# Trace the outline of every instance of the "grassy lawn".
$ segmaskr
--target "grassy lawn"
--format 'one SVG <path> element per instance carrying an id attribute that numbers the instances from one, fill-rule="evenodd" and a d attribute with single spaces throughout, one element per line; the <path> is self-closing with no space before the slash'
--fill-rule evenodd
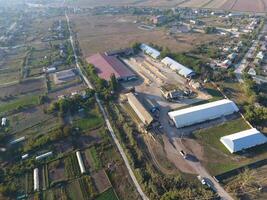
<path id="1" fill-rule="evenodd" d="M 223 124 L 210 128 L 199 131 L 195 133 L 195 136 L 200 140 L 207 145 L 210 145 L 215 147 L 219 149 L 225 153 L 229 153 L 230 154 L 229 152 L 220 141 L 220 138 L 224 136 L 239 132 L 250 128 L 250 127 L 241 117 L 237 119 L 229 121 Z"/>
<path id="2" fill-rule="evenodd" d="M 84 117 L 78 117 L 74 122 L 74 126 L 77 127 L 78 127 L 84 131 L 92 129 L 97 128 L 103 125 L 103 119 L 99 112 L 97 108 L 96 108 L 87 112 L 85 111 L 86 112 Z"/>
<path id="3" fill-rule="evenodd" d="M 267 145 L 261 145 L 240 153 L 232 154 L 228 151 L 220 141 L 221 137 L 226 135 L 233 134 L 237 132 L 245 130 L 250 128 L 242 118 L 238 118 L 217 126 L 195 132 L 195 136 L 200 144 L 204 147 L 205 158 L 202 161 L 204 165 L 212 175 L 217 175 L 224 172 L 240 167 L 253 162 L 267 158 L 267 150 L 266 152 Z"/>
<path id="4" fill-rule="evenodd" d="M 113 189 L 114 188 L 111 188 L 107 190 L 101 194 L 95 199 L 97 200 L 118 200 L 118 198 Z"/>
<path id="5" fill-rule="evenodd" d="M 203 163 L 208 170 L 212 175 L 216 175 L 227 171 L 236 168 L 263 158 L 267 156 L 267 153 L 260 152 L 255 156 L 241 155 L 235 154 L 231 154 L 220 141 L 220 138 L 226 135 L 233 134 L 237 132 L 245 130 L 250 128 L 246 122 L 242 118 L 238 118 L 217 126 L 195 132 L 195 136 L 199 142 L 204 147 L 205 157 Z M 248 152 L 251 153 L 253 152 Z"/>
<path id="6" fill-rule="evenodd" d="M 25 96 L 22 96 L 13 100 L 6 102 L 1 102 L 0 105 L 0 113 L 5 113 L 11 111 L 20 107 L 26 107 L 36 105 L 39 103 L 38 99 L 39 99 L 38 95 L 29 95 Z"/>
<path id="7" fill-rule="evenodd" d="M 224 98 L 220 91 L 219 91 L 216 89 L 210 88 L 206 88 L 207 93 L 211 95 L 213 97 L 208 101 L 212 102 L 210 101 L 216 101 Z"/>

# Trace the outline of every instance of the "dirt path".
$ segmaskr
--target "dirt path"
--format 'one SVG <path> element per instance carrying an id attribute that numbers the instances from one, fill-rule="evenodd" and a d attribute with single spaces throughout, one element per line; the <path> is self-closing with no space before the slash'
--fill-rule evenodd
<path id="1" fill-rule="evenodd" d="M 196 174 L 195 170 L 186 162 L 185 162 L 183 157 L 179 154 L 179 151 L 182 149 L 176 149 L 175 145 L 172 144 L 166 136 L 161 137 L 163 138 L 164 145 L 164 149 L 167 155 L 167 158 L 181 171 L 185 173 L 194 174 Z"/>
<path id="2" fill-rule="evenodd" d="M 153 162 L 160 171 L 164 174 L 170 175 L 173 174 L 177 174 L 178 170 L 172 169 L 168 169 L 165 167 L 161 165 L 159 160 L 163 158 L 166 160 L 167 158 L 163 148 L 161 144 L 158 142 L 152 139 L 147 137 L 145 140 L 146 143 L 150 154 Z M 161 157 L 161 158 L 158 157 L 162 156 Z M 169 162 L 171 161 L 166 161 Z M 160 154 L 162 155 L 159 155 Z"/>

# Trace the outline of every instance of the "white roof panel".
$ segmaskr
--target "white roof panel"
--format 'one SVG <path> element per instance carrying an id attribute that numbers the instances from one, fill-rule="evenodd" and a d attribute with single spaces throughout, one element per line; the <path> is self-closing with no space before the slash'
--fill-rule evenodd
<path id="1" fill-rule="evenodd" d="M 168 113 L 169 117 L 173 120 L 177 128 L 179 128 L 195 124 L 214 119 L 224 116 L 229 115 L 239 110 L 235 103 L 230 100 L 226 99 L 222 99 L 224 100 L 221 100 L 196 106 L 184 109 L 173 111 Z"/>
<path id="2" fill-rule="evenodd" d="M 237 152 L 242 150 L 245 149 L 253 147 L 258 145 L 263 144 L 267 142 L 267 137 L 265 136 L 256 129 L 254 128 L 251 129 L 243 131 L 233 134 L 222 137 L 221 138 L 220 140 L 231 153 Z"/>
<path id="3" fill-rule="evenodd" d="M 173 70 L 175 70 L 181 75 L 185 77 L 191 76 L 196 73 L 195 72 L 189 68 L 187 67 L 168 57 L 165 57 L 161 62 L 168 66 Z"/>
<path id="4" fill-rule="evenodd" d="M 152 57 L 156 59 L 160 56 L 160 52 L 157 50 L 145 44 L 141 44 L 140 46 L 141 50 Z"/>

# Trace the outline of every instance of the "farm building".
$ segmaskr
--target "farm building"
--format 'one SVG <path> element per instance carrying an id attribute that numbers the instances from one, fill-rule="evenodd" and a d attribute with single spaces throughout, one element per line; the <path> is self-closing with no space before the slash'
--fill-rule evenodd
<path id="1" fill-rule="evenodd" d="M 153 117 L 151 115 L 145 108 L 142 104 L 133 93 L 128 93 L 127 95 L 126 93 L 128 100 L 128 101 L 130 105 L 135 112 L 143 123 L 146 125 L 150 125 L 152 123 L 153 119 Z"/>
<path id="2" fill-rule="evenodd" d="M 262 144 L 266 143 L 267 141 L 267 137 L 265 136 L 256 129 L 254 128 L 251 129 L 243 131 L 233 134 L 222 137 L 221 138 L 220 140 L 231 153 L 233 153 L 246 149 Z"/>
<path id="3" fill-rule="evenodd" d="M 38 168 L 35 168 L 33 172 L 34 186 L 34 191 L 39 191 L 39 173 L 37 172 L 39 172 Z"/>
<path id="4" fill-rule="evenodd" d="M 165 57 L 161 62 L 172 69 L 172 70 L 176 71 L 182 76 L 187 77 L 185 78 L 190 78 L 195 75 L 195 72 L 192 70 L 186 67 L 172 59 L 168 57 Z"/>
<path id="5" fill-rule="evenodd" d="M 54 73 L 54 80 L 56 84 L 58 84 L 69 81 L 74 79 L 76 75 L 75 72 L 75 70 L 73 69 L 68 69 L 70 70 L 65 70 Z"/>
<path id="6" fill-rule="evenodd" d="M 76 155 L 80 169 L 82 175 L 83 174 L 86 172 L 83 161 L 81 155 L 82 154 L 78 151 L 77 150 Z"/>
<path id="7" fill-rule="evenodd" d="M 155 59 L 159 58 L 160 54 L 161 53 L 157 50 L 145 44 L 141 44 L 140 47 L 140 48 L 144 53 L 149 55 L 153 58 Z"/>
<path id="8" fill-rule="evenodd" d="M 192 107 L 184 109 L 173 111 L 168 113 L 169 117 L 173 120 L 177 128 L 180 128 L 203 122 L 214 119 L 224 116 L 232 114 L 235 112 L 238 112 L 238 108 L 235 103 L 227 99 L 217 101 L 213 102 Z"/>
<path id="9" fill-rule="evenodd" d="M 101 78 L 106 80 L 110 80 L 110 77 L 114 74 L 119 81 L 126 81 L 134 79 L 138 78 L 137 77 L 131 70 L 126 67 L 124 63 L 123 63 L 115 56 L 109 56 L 105 54 L 98 53 L 91 56 L 86 59 L 88 63 L 92 64 L 95 68 L 97 73 Z"/>
<path id="10" fill-rule="evenodd" d="M 106 50 L 105 55 L 110 56 L 117 56 L 115 55 L 124 56 L 129 56 L 133 54 L 134 54 L 134 50 L 131 48 L 122 48 L 124 49 L 113 50 L 107 51 Z"/>

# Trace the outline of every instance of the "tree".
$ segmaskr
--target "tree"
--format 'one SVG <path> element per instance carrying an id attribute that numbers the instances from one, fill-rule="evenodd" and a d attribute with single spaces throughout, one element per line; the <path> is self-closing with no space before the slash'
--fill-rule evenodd
<path id="1" fill-rule="evenodd" d="M 110 78 L 110 79 L 109 83 L 112 90 L 112 91 L 116 91 L 118 88 L 118 82 L 116 77 L 113 73 Z"/>
<path id="2" fill-rule="evenodd" d="M 249 105 L 244 107 L 245 109 L 245 115 L 244 115 L 246 119 L 250 122 L 255 125 L 259 125 L 257 126 L 263 125 L 263 123 L 265 123 L 267 119 L 267 109 L 264 107 L 256 107 L 253 105 Z"/>
<path id="3" fill-rule="evenodd" d="M 41 105 L 47 102 L 49 99 L 47 95 L 42 95 L 40 96 L 39 97 L 39 104 Z"/>
<path id="4" fill-rule="evenodd" d="M 217 30 L 216 27 L 212 27 L 208 26 L 207 28 L 206 26 L 204 30 L 206 34 L 211 34 L 216 33 Z"/>
<path id="5" fill-rule="evenodd" d="M 134 53 L 138 53 L 140 50 L 140 43 L 136 42 L 134 43 L 133 43 L 132 47 L 134 51 Z"/>

